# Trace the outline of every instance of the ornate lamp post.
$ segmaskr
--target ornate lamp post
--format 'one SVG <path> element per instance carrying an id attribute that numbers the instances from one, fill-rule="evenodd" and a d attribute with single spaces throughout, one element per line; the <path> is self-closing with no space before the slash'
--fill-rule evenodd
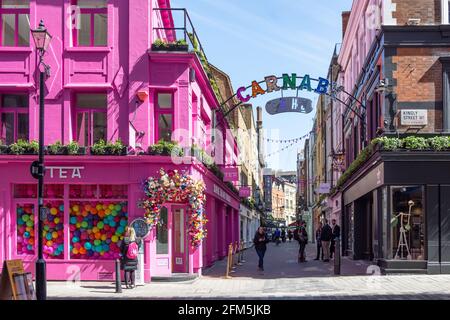
<path id="1" fill-rule="evenodd" d="M 38 56 L 39 59 L 38 66 L 40 73 L 40 85 L 39 97 L 40 101 L 39 114 L 39 161 L 33 163 L 31 170 L 33 176 L 38 179 L 38 212 L 39 216 L 38 229 L 38 259 L 36 262 L 36 295 L 38 300 L 46 300 L 47 295 L 46 288 L 46 263 L 43 256 L 43 225 L 44 221 L 47 217 L 47 212 L 43 205 L 43 193 L 45 169 L 44 166 L 44 96 L 45 92 L 44 88 L 45 76 L 50 76 L 50 67 L 43 62 L 43 57 L 49 45 L 52 38 L 45 27 L 43 20 L 41 20 L 38 28 L 31 31 L 35 43 Z"/>

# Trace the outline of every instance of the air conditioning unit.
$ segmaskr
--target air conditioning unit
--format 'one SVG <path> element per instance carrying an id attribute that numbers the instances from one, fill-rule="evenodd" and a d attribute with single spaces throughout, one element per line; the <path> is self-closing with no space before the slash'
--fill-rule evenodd
<path id="1" fill-rule="evenodd" d="M 421 19 L 419 18 L 409 18 L 407 24 L 410 25 L 420 25 Z"/>

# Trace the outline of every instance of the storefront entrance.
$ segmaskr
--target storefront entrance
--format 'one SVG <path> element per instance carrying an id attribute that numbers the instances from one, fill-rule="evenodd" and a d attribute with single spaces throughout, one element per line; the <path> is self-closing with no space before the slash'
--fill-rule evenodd
<path id="1" fill-rule="evenodd" d="M 160 219 L 161 224 L 156 227 L 156 265 L 152 276 L 167 276 L 176 273 L 189 273 L 189 253 L 187 233 L 187 223 L 186 210 L 185 206 L 179 205 L 166 205 L 161 208 Z"/>

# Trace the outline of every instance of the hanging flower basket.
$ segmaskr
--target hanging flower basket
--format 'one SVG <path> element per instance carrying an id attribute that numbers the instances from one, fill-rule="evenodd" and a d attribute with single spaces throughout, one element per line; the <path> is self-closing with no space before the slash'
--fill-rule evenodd
<path id="1" fill-rule="evenodd" d="M 198 248 L 207 234 L 205 227 L 207 221 L 204 209 L 204 204 L 206 199 L 204 193 L 205 187 L 202 181 L 194 181 L 190 176 L 185 173 L 179 173 L 178 170 L 168 170 L 160 169 L 160 178 L 149 177 L 144 183 L 144 191 L 147 198 L 139 203 L 141 207 L 145 210 L 145 217 L 148 223 L 152 228 L 156 226 L 160 223 L 160 214 L 161 208 L 166 202 L 183 203 L 188 203 L 189 206 L 187 212 L 189 223 L 189 229 L 190 243 L 193 248 Z"/>

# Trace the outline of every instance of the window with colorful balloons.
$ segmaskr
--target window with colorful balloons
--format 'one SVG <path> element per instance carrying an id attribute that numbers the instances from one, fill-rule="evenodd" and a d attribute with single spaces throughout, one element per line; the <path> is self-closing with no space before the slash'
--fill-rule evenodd
<path id="1" fill-rule="evenodd" d="M 47 259 L 64 259 L 64 185 L 44 185 L 44 205 L 48 210 L 48 215 L 44 223 L 43 239 L 44 237 L 43 247 L 44 257 Z M 35 226 L 37 222 L 35 212 L 36 206 L 34 202 L 37 195 L 37 186 L 33 184 L 27 185 L 14 185 L 14 198 L 16 199 L 17 251 L 18 255 L 35 255 L 35 243 L 36 231 Z"/>
<path id="2" fill-rule="evenodd" d="M 125 232 L 125 228 L 128 223 L 128 186 L 122 185 L 44 185 L 44 205 L 47 209 L 48 215 L 44 223 L 43 238 L 44 259 L 53 260 L 63 259 L 68 256 L 72 259 L 101 259 L 110 260 L 119 258 L 119 246 Z M 17 255 L 21 256 L 28 255 L 35 255 L 37 251 L 37 188 L 36 184 L 20 184 L 14 185 L 13 192 L 16 214 L 16 241 Z M 70 244 L 68 249 L 66 243 L 66 237 L 69 237 Z M 65 249 L 69 251 L 65 257 Z M 64 232 L 69 229 L 69 234 Z M 69 209 L 66 210 L 65 203 Z"/>
<path id="3" fill-rule="evenodd" d="M 128 224 L 127 195 L 127 186 L 93 185 L 72 185 L 69 190 L 70 202 L 69 215 L 70 213 L 70 259 L 102 259 L 109 260 L 119 258 L 120 247 L 119 246 L 125 232 L 125 228 Z"/>

